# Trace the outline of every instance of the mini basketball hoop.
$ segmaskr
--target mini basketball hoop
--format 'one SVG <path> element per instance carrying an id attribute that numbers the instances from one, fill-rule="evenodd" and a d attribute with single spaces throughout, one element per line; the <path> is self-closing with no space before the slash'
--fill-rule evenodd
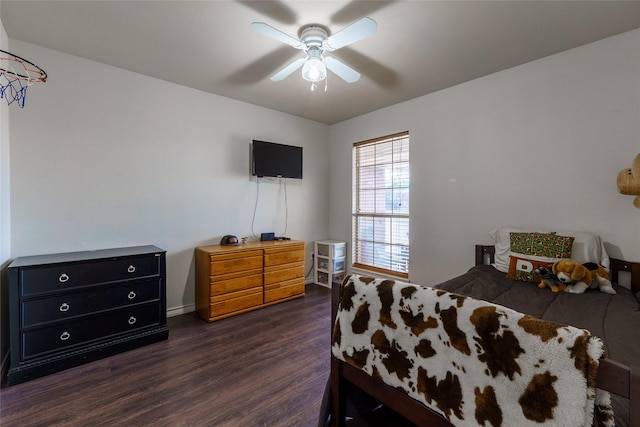
<path id="1" fill-rule="evenodd" d="M 4 98 L 9 106 L 16 101 L 20 107 L 24 108 L 26 96 L 27 88 L 37 82 L 46 82 L 47 76 L 45 71 L 31 62 L 4 50 L 0 50 L 0 98 Z"/>

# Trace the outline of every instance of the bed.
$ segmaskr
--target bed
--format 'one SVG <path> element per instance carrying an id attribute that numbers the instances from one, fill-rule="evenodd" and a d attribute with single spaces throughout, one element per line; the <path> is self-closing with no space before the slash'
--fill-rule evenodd
<path id="1" fill-rule="evenodd" d="M 475 249 L 477 264 L 465 274 L 432 287 L 447 294 L 468 296 L 486 303 L 508 308 L 515 312 L 534 317 L 545 323 L 567 325 L 571 328 L 588 330 L 595 341 L 601 340 L 603 351 L 597 369 L 597 392 L 604 390 L 611 396 L 611 402 L 607 409 L 612 412 L 604 417 L 588 414 L 598 425 L 613 425 L 606 417 L 614 418 L 617 426 L 640 426 L 640 329 L 640 302 L 637 296 L 640 291 L 640 263 L 628 262 L 612 258 L 606 258 L 616 295 L 590 290 L 578 295 L 565 292 L 554 293 L 549 289 L 541 289 L 534 284 L 505 278 L 505 273 L 494 268 L 496 251 L 503 250 L 497 246 L 478 245 Z M 331 425 L 443 426 L 472 424 L 458 423 L 450 413 L 435 410 L 410 394 L 412 389 L 416 389 L 416 384 L 409 382 L 411 389 L 405 390 L 395 382 L 386 380 L 376 369 L 369 373 L 352 360 L 342 360 L 333 353 L 331 360 L 331 373 L 325 396 L 325 409 L 331 416 L 320 415 L 320 425 L 330 419 Z M 333 287 L 332 317 L 334 321 L 332 343 L 335 347 L 337 319 L 340 301 L 344 301 L 344 287 L 353 276 L 346 278 L 342 285 Z M 371 402 L 353 410 L 353 391 L 364 391 Z M 618 285 L 620 279 L 626 282 L 626 287 Z M 348 423 L 345 414 L 351 411 Z M 488 417 L 487 425 L 493 425 Z"/>

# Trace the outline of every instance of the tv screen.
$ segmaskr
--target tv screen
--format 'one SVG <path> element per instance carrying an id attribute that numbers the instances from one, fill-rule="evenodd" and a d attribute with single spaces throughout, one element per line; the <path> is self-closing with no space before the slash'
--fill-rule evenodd
<path id="1" fill-rule="evenodd" d="M 259 177 L 278 177 L 302 179 L 302 147 L 281 144 L 256 140 L 253 140 L 252 159 L 252 175 Z"/>

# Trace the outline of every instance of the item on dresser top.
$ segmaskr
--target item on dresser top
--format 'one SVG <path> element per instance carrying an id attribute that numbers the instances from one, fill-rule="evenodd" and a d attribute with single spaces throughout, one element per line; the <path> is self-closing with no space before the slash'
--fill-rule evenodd
<path id="1" fill-rule="evenodd" d="M 224 236 L 223 236 L 220 242 L 221 245 L 237 245 L 240 243 L 238 238 L 236 236 L 232 235 L 226 235 Z"/>
<path id="2" fill-rule="evenodd" d="M 266 233 L 261 233 L 261 236 L 260 241 L 271 241 L 276 240 L 275 235 L 275 233 L 271 232 L 264 232 Z"/>

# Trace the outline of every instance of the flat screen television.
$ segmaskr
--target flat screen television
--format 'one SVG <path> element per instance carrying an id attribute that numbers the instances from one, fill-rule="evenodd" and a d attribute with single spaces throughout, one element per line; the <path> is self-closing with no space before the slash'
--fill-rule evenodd
<path id="1" fill-rule="evenodd" d="M 253 140 L 251 169 L 252 175 L 259 177 L 277 177 L 303 179 L 302 168 L 303 163 L 302 156 L 302 147 L 281 144 L 256 140 Z"/>

